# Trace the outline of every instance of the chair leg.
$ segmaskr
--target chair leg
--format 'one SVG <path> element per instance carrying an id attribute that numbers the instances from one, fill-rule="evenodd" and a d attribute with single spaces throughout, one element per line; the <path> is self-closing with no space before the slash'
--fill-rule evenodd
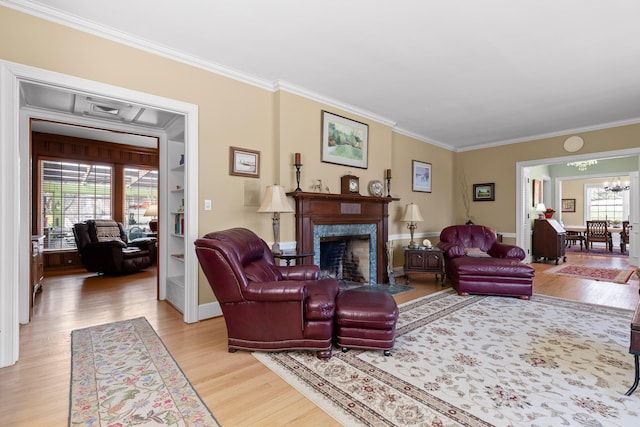
<path id="1" fill-rule="evenodd" d="M 635 371 L 635 375 L 634 382 L 631 387 L 625 394 L 626 396 L 630 396 L 636 389 L 640 381 L 640 370 L 639 355 L 635 354 L 634 357 Z"/>
<path id="2" fill-rule="evenodd" d="M 317 358 L 320 359 L 327 360 L 331 358 L 332 354 L 332 350 L 330 348 L 329 350 L 325 350 L 317 351 L 316 354 Z"/>

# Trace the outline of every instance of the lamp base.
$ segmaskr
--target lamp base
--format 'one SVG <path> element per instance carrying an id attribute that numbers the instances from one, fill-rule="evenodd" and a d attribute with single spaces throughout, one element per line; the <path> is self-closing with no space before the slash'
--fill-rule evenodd
<path id="1" fill-rule="evenodd" d="M 158 229 L 158 221 L 155 219 L 153 219 L 149 221 L 149 227 L 151 231 L 155 233 Z"/>

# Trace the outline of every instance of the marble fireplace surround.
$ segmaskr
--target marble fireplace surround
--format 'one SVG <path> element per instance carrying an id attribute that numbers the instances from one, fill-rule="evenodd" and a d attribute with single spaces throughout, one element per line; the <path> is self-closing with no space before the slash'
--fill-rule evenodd
<path id="1" fill-rule="evenodd" d="M 320 237 L 327 235 L 333 236 L 342 235 L 349 236 L 354 235 L 369 234 L 371 243 L 370 266 L 370 284 L 385 284 L 389 283 L 386 266 L 387 260 L 385 245 L 388 239 L 388 208 L 390 203 L 400 199 L 389 197 L 375 197 L 347 194 L 338 194 L 303 192 L 291 192 L 286 195 L 293 197 L 295 202 L 296 242 L 296 250 L 300 253 L 314 253 L 313 259 L 307 257 L 303 262 L 307 264 L 319 264 L 319 253 Z"/>

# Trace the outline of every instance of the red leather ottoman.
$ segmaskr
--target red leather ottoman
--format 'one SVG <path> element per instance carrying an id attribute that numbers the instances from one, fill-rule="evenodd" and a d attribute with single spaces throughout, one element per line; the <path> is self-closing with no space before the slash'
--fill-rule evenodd
<path id="1" fill-rule="evenodd" d="M 393 297 L 389 294 L 381 292 L 353 291 L 346 290 L 339 293 L 336 300 L 335 323 L 336 327 L 335 336 L 337 345 L 342 347 L 342 351 L 346 352 L 348 348 L 375 349 L 383 349 L 386 356 L 390 355 L 390 351 L 394 344 L 395 336 L 395 329 L 398 316 L 398 307 Z"/>

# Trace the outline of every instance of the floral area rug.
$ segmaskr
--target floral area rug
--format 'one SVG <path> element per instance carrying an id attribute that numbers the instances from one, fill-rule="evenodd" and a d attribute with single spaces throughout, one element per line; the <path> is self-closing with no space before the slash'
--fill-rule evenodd
<path id="1" fill-rule="evenodd" d="M 145 318 L 141 318 L 111 323 L 72 331 L 72 361 L 69 426 L 144 426 L 159 425 L 182 426 L 219 426 L 217 422 L 195 391 L 156 333 Z"/>
<path id="2" fill-rule="evenodd" d="M 631 269 L 623 269 L 596 267 L 592 267 L 574 264 L 566 264 L 543 271 L 545 273 L 554 274 L 575 277 L 584 278 L 599 281 L 605 281 L 622 284 L 626 284 L 633 274 L 635 270 Z"/>
<path id="3" fill-rule="evenodd" d="M 514 298 L 477 296 L 461 297 L 448 290 L 401 305 L 395 346 L 391 357 L 386 357 L 379 351 L 350 350 L 344 354 L 335 348 L 333 357 L 327 361 L 317 359 L 314 352 L 253 353 L 257 358 L 344 425 L 409 426 L 636 426 L 640 417 L 640 394 L 625 396 L 634 375 L 633 357 L 628 352 L 632 311 L 585 304 L 536 295 L 529 301 Z"/>

